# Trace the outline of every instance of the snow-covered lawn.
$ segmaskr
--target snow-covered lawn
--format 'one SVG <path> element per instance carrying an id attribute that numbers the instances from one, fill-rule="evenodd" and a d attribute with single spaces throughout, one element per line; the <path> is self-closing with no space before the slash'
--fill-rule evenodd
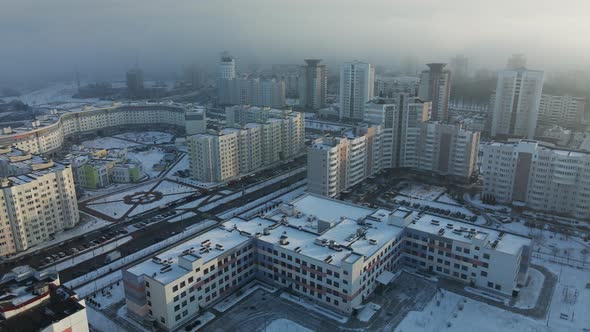
<path id="1" fill-rule="evenodd" d="M 152 131 L 146 132 L 131 132 L 115 135 L 114 137 L 132 141 L 143 144 L 158 144 L 169 143 L 174 137 L 174 135 L 169 133 L 164 132 Z"/>
<path id="2" fill-rule="evenodd" d="M 180 199 L 198 192 L 198 190 L 193 188 L 182 185 L 177 183 L 164 180 L 153 190 L 163 194 L 163 197 L 159 200 L 149 204 L 142 204 L 137 206 L 129 215 L 131 217 L 153 209 L 158 208 L 169 203 Z"/>
<path id="3" fill-rule="evenodd" d="M 108 149 L 127 148 L 139 145 L 138 144 L 122 140 L 112 137 L 103 137 L 84 141 L 80 144 L 86 147 L 96 149 Z"/>
<path id="4" fill-rule="evenodd" d="M 518 308 L 527 309 L 534 308 L 536 304 L 543 285 L 544 279 L 544 275 L 539 271 L 533 268 L 530 268 L 528 274 L 528 284 L 524 287 L 521 290 L 514 306 Z"/>
<path id="5" fill-rule="evenodd" d="M 154 178 L 158 176 L 161 171 L 157 171 L 153 169 L 154 165 L 159 163 L 163 157 L 165 153 L 161 148 L 153 147 L 146 151 L 129 151 L 127 154 L 128 158 L 139 162 L 143 165 L 144 173 L 148 175 L 150 178 Z"/>
<path id="6" fill-rule="evenodd" d="M 459 205 L 459 203 L 447 194 L 445 193 L 437 198 L 436 201 L 438 202 L 450 204 L 457 205 Z"/>
<path id="7" fill-rule="evenodd" d="M 442 331 L 471 332 L 475 331 L 484 332 L 515 331 L 513 332 L 528 331 L 548 332 L 553 330 L 546 328 L 544 322 L 536 320 L 491 306 L 484 303 L 472 300 L 444 290 L 436 294 L 434 298 L 430 301 L 422 311 L 411 311 L 396 328 L 395 332 L 417 332 L 424 331 L 435 332 Z"/>
<path id="8" fill-rule="evenodd" d="M 408 183 L 406 187 L 400 190 L 398 193 L 411 197 L 419 199 L 430 200 L 434 200 L 446 191 L 445 187 L 431 186 L 426 184 L 422 184 Z"/>
<path id="9" fill-rule="evenodd" d="M 290 320 L 284 319 L 277 319 L 272 321 L 267 325 L 258 330 L 258 332 L 313 332 L 313 331 L 302 326 Z"/>

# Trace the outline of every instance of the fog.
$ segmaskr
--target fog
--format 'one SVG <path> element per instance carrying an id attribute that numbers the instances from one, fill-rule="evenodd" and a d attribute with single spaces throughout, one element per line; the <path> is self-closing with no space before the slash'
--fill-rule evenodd
<path id="1" fill-rule="evenodd" d="M 396 67 L 401 56 L 414 55 L 423 63 L 433 61 L 446 61 L 455 54 L 464 54 L 469 57 L 471 69 L 486 67 L 493 69 L 502 67 L 511 53 L 525 53 L 531 68 L 548 70 L 587 69 L 590 56 L 588 37 L 590 33 L 590 3 L 586 0 L 505 0 L 485 1 L 463 0 L 340 0 L 336 1 L 306 0 L 175 0 L 171 1 L 137 0 L 0 0 L 0 80 L 41 80 L 72 76 L 75 69 L 89 79 L 122 78 L 125 70 L 138 62 L 148 76 L 178 72 L 183 64 L 197 63 L 205 67 L 214 65 L 220 52 L 226 50 L 237 57 L 243 69 L 249 64 L 300 63 L 307 57 L 323 58 L 330 64 L 359 59 L 382 65 Z"/>

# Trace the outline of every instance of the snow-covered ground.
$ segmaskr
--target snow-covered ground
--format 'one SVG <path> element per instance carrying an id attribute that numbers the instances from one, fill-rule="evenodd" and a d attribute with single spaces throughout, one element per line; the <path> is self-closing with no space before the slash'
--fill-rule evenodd
<path id="1" fill-rule="evenodd" d="M 73 103 L 71 102 L 82 103 L 95 102 L 99 100 L 95 98 L 83 99 L 75 99 L 71 97 L 77 93 L 77 85 L 73 82 L 68 83 L 55 83 L 43 88 L 30 91 L 24 91 L 21 96 L 15 97 L 6 97 L 0 98 L 5 101 L 20 100 L 32 106 L 40 106 L 53 103 Z"/>
<path id="2" fill-rule="evenodd" d="M 446 191 L 446 188 L 424 184 L 408 183 L 407 186 L 400 190 L 398 193 L 414 198 L 428 200 L 434 200 Z"/>
<path id="3" fill-rule="evenodd" d="M 491 306 L 484 303 L 472 300 L 447 291 L 441 290 L 426 306 L 422 311 L 411 311 L 396 328 L 395 332 L 417 332 L 424 331 L 435 332 L 442 331 L 471 332 L 475 331 L 482 332 L 515 331 L 513 332 L 528 331 L 548 332 L 553 330 L 545 326 L 544 322 L 536 320 Z"/>
<path id="4" fill-rule="evenodd" d="M 162 206 L 174 201 L 178 200 L 182 198 L 193 194 L 197 192 L 197 189 L 185 186 L 177 183 L 164 180 L 153 190 L 163 194 L 163 197 L 159 200 L 149 204 L 142 204 L 137 206 L 129 215 L 131 217 L 142 213 Z"/>
<path id="5" fill-rule="evenodd" d="M 314 304 L 310 302 L 303 298 L 284 292 L 280 296 L 280 297 L 291 302 L 299 305 L 304 307 L 309 310 L 313 311 L 325 317 L 339 322 L 345 324 L 349 320 L 348 316 L 344 316 L 328 309 L 322 306 Z"/>
<path id="6" fill-rule="evenodd" d="M 139 144 L 135 143 L 122 140 L 112 137 L 103 137 L 95 139 L 87 140 L 80 143 L 85 147 L 96 149 L 119 149 L 133 147 Z"/>
<path id="7" fill-rule="evenodd" d="M 217 304 L 212 308 L 220 312 L 224 312 L 232 307 L 243 299 L 248 296 L 255 291 L 259 289 L 263 289 L 270 293 L 274 293 L 278 290 L 277 288 L 259 283 L 250 283 L 241 288 L 242 292 L 241 293 L 235 292 L 222 301 Z"/>
<path id="8" fill-rule="evenodd" d="M 529 271 L 528 283 L 521 290 L 514 306 L 518 308 L 527 309 L 534 308 L 536 304 L 545 278 L 543 274 L 539 271 L 533 268 L 530 268 Z"/>
<path id="9" fill-rule="evenodd" d="M 156 131 L 150 131 L 146 132 L 131 132 L 115 135 L 114 137 L 132 141 L 143 144 L 160 144 L 169 143 L 174 137 L 174 135 L 169 133 Z"/>
<path id="10" fill-rule="evenodd" d="M 449 204 L 459 205 L 459 203 L 447 194 L 446 193 L 441 195 L 435 200 L 438 202 Z"/>
<path id="11" fill-rule="evenodd" d="M 94 330 L 102 332 L 106 332 L 125 331 L 122 327 L 115 323 L 110 319 L 91 306 L 87 304 L 87 316 L 89 323 L 93 328 Z"/>
<path id="12" fill-rule="evenodd" d="M 258 330 L 258 332 L 313 332 L 313 331 L 302 326 L 290 320 L 284 319 L 277 319 L 272 321 L 267 325 Z"/>
<path id="13" fill-rule="evenodd" d="M 129 151 L 127 154 L 128 158 L 140 162 L 143 166 L 144 173 L 148 175 L 150 178 L 154 178 L 158 176 L 161 171 L 157 171 L 153 169 L 154 165 L 159 163 L 163 157 L 165 153 L 161 148 L 153 147 L 146 151 Z"/>

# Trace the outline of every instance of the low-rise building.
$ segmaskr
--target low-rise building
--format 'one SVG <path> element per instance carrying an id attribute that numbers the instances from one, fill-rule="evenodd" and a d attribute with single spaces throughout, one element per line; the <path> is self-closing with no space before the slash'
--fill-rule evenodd
<path id="1" fill-rule="evenodd" d="M 64 286 L 60 285 L 59 277 L 56 272 L 40 272 L 23 268 L 18 268 L 6 274 L 0 284 L 0 315 L 4 318 L 0 322 L 0 331 L 29 331 L 52 332 L 62 331 L 81 332 L 89 332 L 85 301 L 78 298 L 76 294 Z"/>
<path id="2" fill-rule="evenodd" d="M 142 164 L 138 161 L 132 160 L 127 158 L 127 149 L 98 150 L 88 149 L 82 150 L 77 150 L 70 157 L 76 184 L 84 188 L 94 189 L 107 187 L 113 183 L 131 183 L 139 181 L 144 175 Z"/>
<path id="3" fill-rule="evenodd" d="M 543 211 L 563 214 L 586 219 L 590 218 L 590 156 L 590 152 L 558 148 L 551 144 L 538 141 L 522 140 L 515 140 L 504 142 L 492 142 L 482 145 L 481 171 L 484 178 L 483 194 L 501 203 Z"/>
<path id="4" fill-rule="evenodd" d="M 317 304 L 348 314 L 368 299 L 377 287 L 392 282 L 402 267 L 406 265 L 503 294 L 514 295 L 526 277 L 530 254 L 531 239 L 524 237 L 400 208 L 394 211 L 367 208 L 310 194 L 306 194 L 264 215 L 249 220 L 233 218 L 213 229 L 122 272 L 128 314 L 136 319 L 152 321 L 165 330 L 179 329 L 192 318 L 252 280 L 260 280 L 284 289 Z"/>
<path id="5" fill-rule="evenodd" d="M 3 207 L 0 211 L 0 257 L 26 250 L 47 240 L 52 236 L 65 230 L 74 227 L 79 221 L 79 216 L 73 174 L 70 166 L 49 160 L 12 147 L 0 147 L 0 201 Z"/>

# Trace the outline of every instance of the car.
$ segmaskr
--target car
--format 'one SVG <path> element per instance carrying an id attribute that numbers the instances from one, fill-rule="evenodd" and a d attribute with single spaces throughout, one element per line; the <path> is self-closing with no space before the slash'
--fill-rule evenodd
<path id="1" fill-rule="evenodd" d="M 51 262 L 53 261 L 53 258 L 48 256 L 49 257 L 45 257 L 44 260 L 50 263 Z"/>
<path id="2" fill-rule="evenodd" d="M 59 252 L 58 254 L 60 258 L 63 258 L 67 256 L 66 253 L 62 252 Z"/>
<path id="3" fill-rule="evenodd" d="M 128 234 L 128 231 L 124 229 L 121 229 L 119 232 L 122 234 Z"/>
<path id="4" fill-rule="evenodd" d="M 60 257 L 58 256 L 60 255 L 54 254 L 50 256 L 55 260 L 59 259 Z"/>

